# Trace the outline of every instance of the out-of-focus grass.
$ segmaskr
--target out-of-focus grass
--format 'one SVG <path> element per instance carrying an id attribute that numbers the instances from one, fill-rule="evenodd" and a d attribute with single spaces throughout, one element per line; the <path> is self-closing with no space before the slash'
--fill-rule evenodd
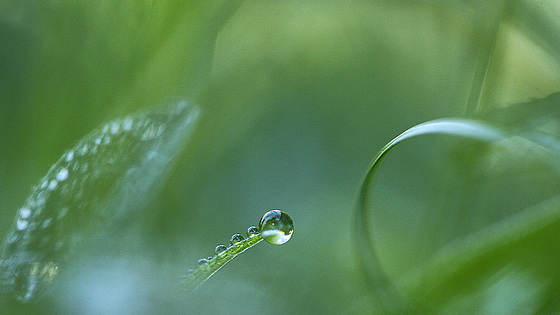
<path id="1" fill-rule="evenodd" d="M 352 247 L 353 209 L 360 180 L 371 158 L 388 140 L 409 127 L 434 118 L 465 115 L 467 107 L 487 110 L 555 93 L 558 81 L 556 14 L 558 7 L 554 1 L 533 2 L 517 1 L 506 7 L 497 1 L 462 1 L 228 2 L 163 1 L 157 2 L 44 2 L 10 1 L 0 4 L 0 99 L 0 170 L 1 231 L 5 231 L 31 188 L 65 150 L 102 122 L 178 96 L 193 99 L 202 108 L 202 119 L 161 194 L 138 223 L 143 245 L 117 258 L 100 259 L 104 252 L 94 251 L 69 268 L 55 291 L 34 309 L 75 313 L 112 311 L 161 312 L 169 309 L 214 312 L 317 312 L 321 313 L 366 312 L 375 307 L 370 300 L 371 292 L 358 270 Z M 174 287 L 178 276 L 234 233 L 242 231 L 267 209 L 282 208 L 291 214 L 297 227 L 291 242 L 280 248 L 261 246 L 224 269 L 190 298 Z M 421 194 L 425 180 L 458 176 L 443 154 L 429 146 L 412 144 L 411 154 L 395 155 L 390 181 L 384 184 L 382 204 L 409 207 L 418 206 L 413 194 Z M 469 152 L 480 150 L 468 148 L 457 152 L 457 159 L 484 174 L 486 162 L 472 159 Z M 386 230 L 407 228 L 403 222 L 423 217 L 419 215 L 396 215 L 381 224 Z M 449 219 L 466 228 L 470 213 L 451 214 L 450 218 L 437 211 L 446 227 Z M 500 212 L 509 190 L 480 212 L 482 216 Z M 454 196 L 447 190 L 428 196 L 427 203 L 446 204 Z M 402 183 L 420 183 L 403 194 Z M 415 221 L 418 234 L 431 226 Z M 442 161 L 437 168 L 420 167 L 431 161 Z M 253 295 L 256 301 L 239 301 L 238 296 Z M 476 181 L 466 184 L 468 188 L 478 187 Z M 396 248 L 404 242 L 390 239 Z M 100 303 L 110 295 L 113 303 Z M 395 259 L 415 259 L 414 254 Z M 545 128 L 554 129 L 554 118 Z"/>

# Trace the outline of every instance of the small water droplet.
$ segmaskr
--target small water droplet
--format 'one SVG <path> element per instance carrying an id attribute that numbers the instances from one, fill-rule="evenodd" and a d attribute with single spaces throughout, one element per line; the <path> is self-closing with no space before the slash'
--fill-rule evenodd
<path id="1" fill-rule="evenodd" d="M 19 210 L 21 219 L 26 219 L 30 217 L 32 210 L 26 207 L 24 207 Z"/>
<path id="2" fill-rule="evenodd" d="M 15 234 L 16 235 L 12 235 L 7 239 L 9 240 L 7 240 L 9 244 L 13 244 L 14 243 L 19 239 L 19 235 Z"/>
<path id="3" fill-rule="evenodd" d="M 233 245 L 242 241 L 245 239 L 241 234 L 236 234 L 232 235 L 232 236 L 230 240 L 230 244 Z"/>
<path id="4" fill-rule="evenodd" d="M 71 162 L 74 158 L 74 153 L 73 151 L 69 151 L 66 155 L 65 160 L 67 162 Z"/>
<path id="5" fill-rule="evenodd" d="M 207 264 L 208 262 L 208 260 L 203 258 L 201 259 L 199 259 L 197 263 L 199 265 L 197 266 L 202 266 Z"/>
<path id="6" fill-rule="evenodd" d="M 22 219 L 18 219 L 16 225 L 16 226 L 18 230 L 22 230 L 26 229 L 29 225 L 29 221 Z"/>
<path id="7" fill-rule="evenodd" d="M 117 122 L 113 122 L 111 125 L 111 132 L 112 134 L 116 134 L 118 133 L 120 128 Z"/>
<path id="8" fill-rule="evenodd" d="M 79 153 L 82 157 L 83 156 L 87 154 L 89 150 L 89 146 L 86 144 L 84 145 L 80 148 Z"/>
<path id="9" fill-rule="evenodd" d="M 59 181 L 63 181 L 67 179 L 69 174 L 69 173 L 68 169 L 64 168 L 62 168 L 56 175 L 56 179 Z"/>
<path id="10" fill-rule="evenodd" d="M 194 270 L 193 269 L 189 269 L 188 271 L 187 269 L 186 275 L 188 276 L 193 274 L 194 272 Z"/>
<path id="11" fill-rule="evenodd" d="M 58 181 L 54 179 L 49 182 L 48 189 L 52 191 L 53 190 L 55 190 L 58 185 Z"/>
<path id="12" fill-rule="evenodd" d="M 224 245 L 218 245 L 217 247 L 216 245 L 215 252 L 217 254 L 219 254 L 227 250 L 227 247 Z"/>
<path id="13" fill-rule="evenodd" d="M 259 232 L 258 228 L 254 226 L 250 226 L 247 231 L 247 233 L 248 237 L 252 237 L 258 234 L 259 234 Z"/>
<path id="14" fill-rule="evenodd" d="M 41 226 L 42 229 L 46 229 L 47 228 L 51 225 L 52 221 L 52 218 L 49 218 L 44 221 L 43 222 Z"/>
<path id="15" fill-rule="evenodd" d="M 291 237 L 293 233 L 294 226 L 292 220 L 288 214 L 280 210 L 271 210 L 266 213 L 261 219 L 259 225 L 259 229 L 262 237 L 268 242 L 275 245 L 280 245 L 286 243 Z"/>
<path id="16" fill-rule="evenodd" d="M 96 138 L 94 142 L 95 142 L 96 145 L 100 145 L 102 141 L 101 137 L 97 137 L 99 138 Z"/>
<path id="17" fill-rule="evenodd" d="M 124 119 L 123 124 L 123 130 L 128 131 L 131 129 L 133 123 L 133 119 L 129 117 L 128 117 Z"/>
<path id="18" fill-rule="evenodd" d="M 63 218 L 68 212 L 68 208 L 64 207 L 66 208 L 62 208 L 59 212 L 56 219 L 59 220 Z"/>

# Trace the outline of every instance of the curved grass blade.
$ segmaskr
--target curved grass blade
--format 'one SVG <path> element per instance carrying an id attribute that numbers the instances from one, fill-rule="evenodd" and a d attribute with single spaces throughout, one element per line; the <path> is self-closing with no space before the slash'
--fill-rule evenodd
<path id="1" fill-rule="evenodd" d="M 13 226 L 5 239 L 0 264 L 0 291 L 12 295 L 19 301 L 28 302 L 37 300 L 48 287 L 64 265 L 87 239 L 108 237 L 113 233 L 126 229 L 141 213 L 149 198 L 154 195 L 164 178 L 174 157 L 178 155 L 190 134 L 199 112 L 196 106 L 180 101 L 167 108 L 151 110 L 111 121 L 82 139 L 76 146 L 64 154 L 32 190 L 25 203 L 18 211 Z"/>
<path id="2" fill-rule="evenodd" d="M 370 237 L 370 226 L 368 220 L 368 209 L 369 197 L 368 193 L 375 182 L 375 177 L 381 165 L 383 160 L 394 147 L 406 140 L 423 135 L 434 134 L 442 134 L 460 136 L 489 142 L 503 139 L 508 136 L 500 130 L 483 123 L 474 120 L 454 118 L 445 118 L 426 122 L 415 126 L 407 130 L 392 140 L 380 150 L 370 165 L 361 187 L 356 215 L 356 229 L 358 252 L 361 259 L 362 266 L 370 278 L 370 282 L 381 288 L 376 296 L 380 296 L 377 302 L 379 306 L 383 305 L 386 311 L 399 313 L 404 311 L 409 307 L 407 300 L 393 289 L 387 276 L 383 273 L 383 269 L 375 251 L 375 247 Z M 384 301 L 390 301 L 389 305 Z"/>
<path id="3" fill-rule="evenodd" d="M 532 130 L 528 131 L 521 131 L 515 134 L 503 131 L 480 121 L 448 118 L 431 121 L 412 127 L 392 140 L 379 152 L 370 165 L 369 170 L 364 179 L 359 197 L 356 217 L 358 249 L 362 264 L 372 284 L 379 288 L 377 302 L 384 307 L 384 311 L 391 312 L 409 312 L 413 309 L 406 297 L 399 293 L 386 275 L 377 255 L 371 233 L 368 210 L 372 198 L 370 192 L 375 182 L 375 177 L 385 157 L 396 145 L 408 139 L 429 134 L 441 134 L 458 136 L 490 143 L 507 139 L 515 135 L 526 139 L 539 146 L 548 150 L 554 154 L 560 154 L 560 143 L 556 138 Z M 559 214 L 556 207 L 550 208 L 533 207 L 510 217 L 506 220 L 494 224 L 479 232 L 451 244 L 441 251 L 431 264 L 419 268 L 399 281 L 405 283 L 422 284 L 417 288 L 408 289 L 419 291 L 428 290 L 426 279 L 444 278 L 443 273 L 455 275 L 461 267 L 473 261 L 475 257 L 482 257 L 497 248 L 505 247 L 522 239 L 527 235 L 532 235 L 558 221 Z M 560 171 L 560 166 L 556 159 L 546 160 L 554 170 Z M 442 266 L 452 266 L 446 269 Z M 419 297 L 424 295 L 418 292 Z M 389 301 L 390 305 L 384 302 Z"/>

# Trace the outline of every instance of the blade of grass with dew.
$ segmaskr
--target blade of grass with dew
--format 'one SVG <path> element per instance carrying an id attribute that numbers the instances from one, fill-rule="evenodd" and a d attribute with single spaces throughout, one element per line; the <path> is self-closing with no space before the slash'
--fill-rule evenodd
<path id="1" fill-rule="evenodd" d="M 139 217 L 148 202 L 157 192 L 170 168 L 171 163 L 187 142 L 199 113 L 197 106 L 181 100 L 163 108 L 158 108 L 111 121 L 82 139 L 76 146 L 66 152 L 32 190 L 24 204 L 18 211 L 13 226 L 5 239 L 0 267 L 0 291 L 13 295 L 20 302 L 32 302 L 39 298 L 51 284 L 65 264 L 87 239 L 110 238 L 121 233 Z"/>

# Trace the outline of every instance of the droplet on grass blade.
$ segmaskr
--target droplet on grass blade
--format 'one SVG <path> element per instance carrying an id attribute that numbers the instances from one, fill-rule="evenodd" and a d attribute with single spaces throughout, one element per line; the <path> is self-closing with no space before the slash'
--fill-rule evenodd
<path id="1" fill-rule="evenodd" d="M 266 213 L 262 218 L 259 224 L 260 233 L 264 240 L 271 244 L 278 245 L 284 244 L 291 238 L 294 229 L 293 222 L 290 216 L 286 213 L 280 210 L 271 210 Z"/>
<path id="2" fill-rule="evenodd" d="M 110 122 L 85 137 L 73 148 L 65 153 L 51 168 L 45 177 L 33 188 L 24 205 L 17 213 L 13 226 L 4 243 L 0 264 L 0 292 L 11 294 L 17 299 L 23 302 L 35 301 L 50 285 L 61 269 L 86 240 L 101 236 L 106 237 L 131 225 L 139 216 L 150 197 L 154 196 L 163 181 L 172 160 L 180 151 L 187 140 L 199 112 L 196 106 L 180 101 L 178 105 L 143 112 Z"/>

